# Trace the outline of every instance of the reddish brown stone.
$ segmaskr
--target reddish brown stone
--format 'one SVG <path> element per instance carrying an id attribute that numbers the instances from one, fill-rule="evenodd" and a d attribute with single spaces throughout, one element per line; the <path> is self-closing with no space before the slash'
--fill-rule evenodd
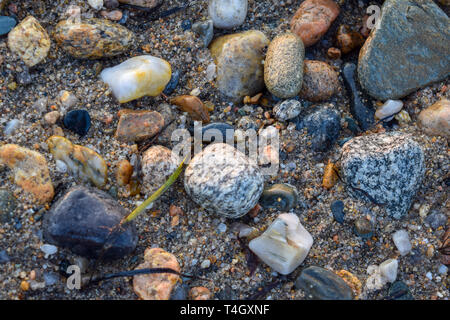
<path id="1" fill-rule="evenodd" d="M 336 39 L 338 47 L 340 48 L 343 54 L 346 54 L 352 51 L 357 48 L 361 47 L 364 43 L 364 39 L 362 35 L 357 32 L 349 30 L 351 29 L 346 25 L 341 25 L 338 29 Z"/>
<path id="2" fill-rule="evenodd" d="M 170 100 L 170 103 L 178 106 L 180 110 L 184 112 L 188 112 L 192 119 L 206 123 L 210 121 L 209 111 L 205 107 L 203 103 L 199 98 L 195 96 L 186 95 L 182 95 L 174 98 Z"/>
<path id="3" fill-rule="evenodd" d="M 332 47 L 328 49 L 327 53 L 327 57 L 334 60 L 340 59 L 341 55 L 341 50 L 338 48 Z"/>
<path id="4" fill-rule="evenodd" d="M 160 113 L 153 111 L 141 111 L 121 110 L 119 123 L 115 135 L 116 138 L 122 141 L 133 142 L 141 141 L 152 137 L 161 131 L 164 126 L 164 119 Z"/>

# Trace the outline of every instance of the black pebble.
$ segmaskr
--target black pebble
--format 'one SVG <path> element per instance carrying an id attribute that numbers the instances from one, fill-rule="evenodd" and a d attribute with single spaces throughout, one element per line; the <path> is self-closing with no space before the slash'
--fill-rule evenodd
<path id="1" fill-rule="evenodd" d="M 86 110 L 72 110 L 65 115 L 63 122 L 65 127 L 70 130 L 80 135 L 80 136 L 84 136 L 88 132 L 91 125 L 91 120 L 89 114 Z"/>
<path id="2" fill-rule="evenodd" d="M 344 216 L 345 214 L 344 209 L 344 205 L 343 201 L 339 200 L 335 200 L 331 205 L 331 210 L 333 214 L 334 218 L 338 223 L 343 224 L 344 222 Z"/>
<path id="3" fill-rule="evenodd" d="M 166 95 L 170 95 L 176 88 L 178 84 L 180 76 L 180 72 L 177 70 L 176 70 L 172 72 L 171 78 L 169 82 L 166 86 L 163 92 Z"/>

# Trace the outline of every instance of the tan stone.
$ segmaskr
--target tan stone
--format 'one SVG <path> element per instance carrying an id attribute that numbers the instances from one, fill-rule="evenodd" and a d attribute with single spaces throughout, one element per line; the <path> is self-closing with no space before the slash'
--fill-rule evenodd
<path id="1" fill-rule="evenodd" d="M 212 295 L 209 289 L 205 287 L 192 287 L 189 293 L 190 300 L 210 300 L 212 296 Z"/>
<path id="2" fill-rule="evenodd" d="M 334 95 L 338 91 L 339 87 L 338 73 L 328 64 L 322 61 L 310 60 L 304 60 L 303 83 L 300 91 L 299 96 L 304 99 L 314 102 L 326 101 Z"/>
<path id="3" fill-rule="evenodd" d="M 438 135 L 446 137 L 448 140 L 450 137 L 450 100 L 444 98 L 425 109 L 421 111 L 418 117 L 418 124 L 427 134 L 432 135 Z"/>
<path id="4" fill-rule="evenodd" d="M 124 159 L 119 162 L 117 166 L 116 177 L 117 183 L 121 186 L 127 185 L 130 181 L 131 176 L 133 172 L 133 168 L 128 160 Z"/>
<path id="5" fill-rule="evenodd" d="M 115 136 L 119 140 L 129 142 L 138 142 L 152 137 L 161 131 L 164 126 L 164 119 L 158 112 L 152 111 L 135 111 L 127 110 L 121 112 L 119 121 Z"/>

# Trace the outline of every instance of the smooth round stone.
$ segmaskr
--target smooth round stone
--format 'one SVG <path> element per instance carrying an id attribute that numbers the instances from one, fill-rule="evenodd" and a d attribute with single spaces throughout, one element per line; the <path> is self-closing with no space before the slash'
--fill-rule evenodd
<path id="1" fill-rule="evenodd" d="M 247 14 L 248 0 L 209 0 L 208 12 L 214 24 L 214 27 L 224 29 L 231 29 L 239 26 L 244 23 Z"/>
<path id="2" fill-rule="evenodd" d="M 373 226 L 371 222 L 367 219 L 365 218 L 359 218 L 355 220 L 354 224 L 354 228 L 355 234 L 361 237 L 366 239 L 371 237 L 373 233 Z"/>
<path id="3" fill-rule="evenodd" d="M 0 36 L 7 34 L 16 26 L 17 22 L 14 18 L 7 16 L 0 16 Z"/>
<path id="4" fill-rule="evenodd" d="M 276 184 L 264 189 L 261 198 L 258 200 L 262 207 L 267 208 L 275 208 L 281 211 L 288 211 L 296 206 L 298 199 L 298 193 L 297 189 L 293 186 L 288 184 Z"/>
<path id="5" fill-rule="evenodd" d="M 383 119 L 387 122 L 392 120 L 394 115 L 401 111 L 401 110 L 403 106 L 403 102 L 399 100 L 387 100 L 375 113 L 375 118 L 380 120 Z"/>
<path id="6" fill-rule="evenodd" d="M 299 277 L 297 279 L 295 283 L 296 288 L 301 289 L 305 292 L 307 298 L 317 300 L 353 300 L 353 294 L 352 290 L 343 279 L 336 275 L 335 273 L 320 267 L 312 266 L 303 270 Z"/>
<path id="7" fill-rule="evenodd" d="M 446 137 L 448 139 L 450 139 L 450 100 L 444 98 L 429 107 L 421 111 L 418 117 L 418 124 L 420 128 L 430 135 L 438 135 Z"/>
<path id="8" fill-rule="evenodd" d="M 303 108 L 301 102 L 291 99 L 279 103 L 274 107 L 273 112 L 275 116 L 278 120 L 285 121 L 294 118 L 300 114 Z"/>
<path id="9" fill-rule="evenodd" d="M 15 210 L 17 206 L 17 202 L 15 198 L 11 192 L 5 189 L 0 189 L 0 223 L 3 223 L 11 221 L 14 215 L 14 210 Z"/>
<path id="10" fill-rule="evenodd" d="M 303 83 L 299 96 L 304 99 L 314 102 L 325 101 L 329 99 L 338 91 L 339 87 L 338 73 L 328 64 L 322 61 L 308 60 L 304 60 Z"/>
<path id="11" fill-rule="evenodd" d="M 192 27 L 192 30 L 199 35 L 202 40 L 205 47 L 208 47 L 212 40 L 214 35 L 213 26 L 213 22 L 211 19 L 207 19 L 209 20 L 196 22 Z"/>
<path id="12" fill-rule="evenodd" d="M 230 218 L 237 218 L 242 216 L 249 212 L 256 204 L 263 190 L 264 179 L 257 165 L 247 157 L 228 144 L 218 143 L 207 146 L 201 153 L 194 156 L 185 171 L 184 185 L 186 191 L 197 204 L 205 208 L 208 212 Z"/>
<path id="13" fill-rule="evenodd" d="M 70 130 L 80 135 L 80 136 L 84 136 L 89 131 L 91 124 L 91 120 L 89 114 L 86 110 L 72 110 L 67 113 L 64 117 L 63 122 L 65 127 Z"/>
<path id="14" fill-rule="evenodd" d="M 414 298 L 410 291 L 409 287 L 402 281 L 397 281 L 393 283 L 392 284 L 389 289 L 387 298 L 393 300 L 414 300 Z"/>
<path id="15" fill-rule="evenodd" d="M 334 218 L 338 223 L 343 224 L 344 222 L 344 218 L 345 214 L 344 209 L 344 205 L 343 201 L 339 200 L 335 200 L 337 201 L 333 201 L 331 205 L 331 210 L 333 214 Z"/>

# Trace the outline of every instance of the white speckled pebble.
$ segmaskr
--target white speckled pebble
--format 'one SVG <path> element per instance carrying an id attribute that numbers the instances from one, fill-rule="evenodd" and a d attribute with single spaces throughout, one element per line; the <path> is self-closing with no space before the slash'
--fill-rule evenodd
<path id="1" fill-rule="evenodd" d="M 218 28 L 227 29 L 231 29 L 239 26 L 244 23 L 247 14 L 248 0 L 210 0 L 208 9 L 210 17 L 213 21 L 214 27 Z"/>

